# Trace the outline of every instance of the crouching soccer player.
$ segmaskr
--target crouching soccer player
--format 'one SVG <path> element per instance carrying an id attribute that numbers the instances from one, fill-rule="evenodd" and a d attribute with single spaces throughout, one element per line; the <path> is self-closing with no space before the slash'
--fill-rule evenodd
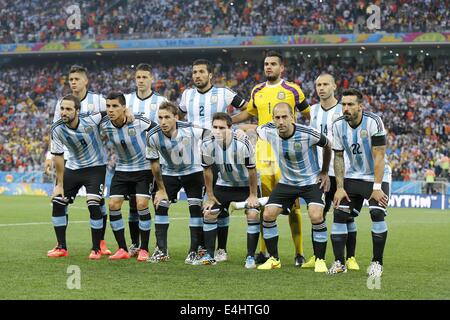
<path id="1" fill-rule="evenodd" d="M 246 136 L 239 137 L 231 130 L 232 122 L 231 117 L 227 114 L 222 112 L 213 114 L 212 127 L 212 136 L 204 140 L 201 146 L 202 162 L 205 183 L 208 199 L 204 204 L 203 230 L 205 246 L 208 253 L 195 263 L 205 265 L 216 264 L 214 257 L 215 240 L 217 233 L 218 217 L 221 212 L 227 212 L 229 206 L 232 201 L 247 201 L 249 207 L 246 211 L 248 227 L 247 232 L 247 254 L 245 268 L 256 268 L 254 256 L 258 241 L 260 225 L 259 208 L 257 193 L 257 177 L 254 152 L 252 145 Z M 214 163 L 220 171 L 217 182 L 213 189 L 213 173 L 211 168 Z"/>
<path id="2" fill-rule="evenodd" d="M 276 220 L 278 215 L 289 210 L 298 197 L 304 198 L 308 206 L 308 213 L 312 223 L 313 249 L 316 259 L 314 272 L 327 272 L 325 261 L 325 256 L 327 240 L 327 227 L 323 216 L 324 200 L 324 192 L 328 191 L 329 185 L 328 169 L 331 156 L 331 147 L 327 137 L 315 129 L 294 123 L 293 112 L 287 103 L 278 103 L 273 110 L 273 122 L 256 128 L 260 138 L 269 142 L 276 154 L 281 173 L 281 179 L 272 192 L 266 205 L 263 215 L 263 234 L 270 257 L 266 262 L 257 268 L 261 270 L 277 269 L 282 266 L 278 254 L 278 232 Z M 316 149 L 316 145 L 323 148 L 323 164 L 322 169 L 319 168 Z"/>
<path id="3" fill-rule="evenodd" d="M 347 223 L 349 215 L 358 215 L 365 198 L 369 201 L 369 209 L 372 221 L 373 258 L 368 271 L 369 276 L 381 277 L 383 270 L 383 254 L 387 236 L 387 227 L 385 219 L 388 202 L 389 186 L 391 179 L 391 172 L 385 155 L 386 143 L 386 134 L 383 123 L 380 117 L 370 112 L 363 111 L 363 96 L 361 92 L 355 89 L 344 90 L 342 99 L 343 115 L 333 123 L 333 149 L 335 153 L 334 166 L 337 188 L 334 198 L 334 220 L 332 228 L 331 237 L 335 257 L 335 261 L 329 270 L 329 274 L 343 273 L 347 271 L 344 259 L 344 248 L 346 244 L 348 235 Z M 346 163 L 350 164 L 348 168 L 344 168 Z"/>
<path id="4" fill-rule="evenodd" d="M 187 195 L 189 207 L 190 219 L 189 226 L 191 238 L 189 252 L 185 260 L 185 264 L 191 264 L 197 260 L 197 251 L 201 243 L 203 235 L 203 222 L 201 210 L 204 184 L 199 148 L 200 141 L 206 136 L 210 134 L 209 130 L 194 127 L 192 124 L 178 121 L 178 106 L 170 102 L 163 102 L 159 108 L 158 115 L 159 125 L 149 131 L 147 138 L 147 158 L 151 160 L 153 170 L 160 170 L 159 161 L 160 154 L 165 161 L 162 170 L 162 177 L 169 201 L 173 202 L 177 200 L 177 194 L 183 187 Z M 162 200 L 155 212 L 155 232 L 158 244 L 152 257 L 150 257 L 151 262 L 166 260 L 167 252 L 167 232 L 169 225 L 169 219 L 168 214 L 170 202 Z M 153 171 L 155 177 L 157 172 Z"/>

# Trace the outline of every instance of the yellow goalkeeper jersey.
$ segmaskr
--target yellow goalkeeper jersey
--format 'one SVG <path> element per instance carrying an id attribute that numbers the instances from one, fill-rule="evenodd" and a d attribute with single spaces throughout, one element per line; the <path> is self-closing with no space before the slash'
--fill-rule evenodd
<path id="1" fill-rule="evenodd" d="M 309 106 L 302 91 L 299 86 L 294 83 L 282 80 L 277 85 L 270 85 L 266 82 L 258 84 L 252 89 L 251 98 L 248 104 L 247 109 L 248 113 L 258 117 L 258 125 L 260 126 L 273 121 L 272 112 L 275 105 L 281 102 L 287 102 L 291 107 L 296 118 L 295 110 L 298 110 L 303 113 L 309 113 Z M 268 142 L 258 139 L 256 147 L 256 157 L 257 161 L 277 161 Z"/>

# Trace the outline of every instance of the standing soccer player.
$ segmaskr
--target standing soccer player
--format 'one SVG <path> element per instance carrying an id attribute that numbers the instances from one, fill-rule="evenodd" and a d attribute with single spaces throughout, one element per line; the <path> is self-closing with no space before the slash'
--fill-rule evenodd
<path id="1" fill-rule="evenodd" d="M 297 198 L 302 197 L 307 204 L 308 212 L 312 225 L 313 251 L 316 258 L 314 272 L 327 272 L 325 257 L 327 238 L 327 226 L 323 215 L 324 201 L 324 192 L 328 191 L 329 185 L 328 169 L 331 156 L 331 145 L 327 138 L 316 129 L 295 123 L 292 110 L 288 103 L 278 103 L 273 110 L 273 122 L 257 128 L 257 132 L 260 138 L 269 142 L 277 157 L 281 171 L 281 178 L 270 195 L 263 214 L 263 234 L 270 257 L 266 262 L 257 268 L 261 270 L 277 269 L 281 267 L 278 251 L 278 231 L 276 221 L 278 215 L 289 210 Z M 319 168 L 316 146 L 323 147 L 323 160 L 322 168 Z"/>
<path id="2" fill-rule="evenodd" d="M 221 211 L 227 211 L 231 201 L 247 201 L 249 207 L 246 211 L 248 227 L 247 232 L 247 255 L 245 268 L 256 268 L 254 257 L 259 235 L 260 227 L 259 208 L 257 194 L 258 183 L 253 148 L 247 137 L 239 137 L 231 130 L 232 122 L 231 118 L 228 114 L 220 112 L 213 115 L 212 126 L 212 136 L 204 140 L 201 147 L 202 159 L 202 165 L 204 169 L 204 178 L 208 199 L 204 205 L 203 231 L 205 245 L 207 252 L 197 263 L 202 265 L 215 264 L 214 252 L 218 223 L 218 216 Z M 215 163 L 220 171 L 217 183 L 213 187 L 213 173 L 211 167 Z"/>
<path id="3" fill-rule="evenodd" d="M 139 114 L 156 123 L 158 122 L 158 110 L 161 103 L 168 101 L 167 99 L 152 90 L 152 82 L 153 80 L 152 69 L 150 65 L 146 63 L 141 63 L 136 67 L 135 78 L 136 91 L 130 93 L 125 95 L 126 103 L 129 110 L 134 114 Z M 130 190 L 130 194 L 127 196 L 129 200 L 129 214 L 128 218 L 129 230 L 132 242 L 129 248 L 129 252 L 130 256 L 138 255 L 140 245 L 139 216 L 136 204 L 136 190 Z"/>
<path id="4" fill-rule="evenodd" d="M 257 85 L 252 89 L 251 98 L 245 111 L 233 116 L 233 122 L 238 123 L 249 119 L 254 116 L 258 116 L 258 125 L 261 126 L 273 120 L 272 115 L 275 105 L 281 102 L 288 103 L 291 108 L 295 118 L 295 111 L 296 109 L 309 119 L 309 106 L 302 91 L 296 84 L 288 82 L 281 78 L 285 68 L 281 54 L 274 51 L 269 51 L 264 60 L 264 73 L 268 81 Z M 268 142 L 258 139 L 256 146 L 256 159 L 257 169 L 260 173 L 262 190 L 262 196 L 269 196 L 280 177 L 280 170 L 277 164 L 276 157 Z M 296 202 L 296 209 L 291 211 L 289 215 L 289 222 L 296 253 L 295 260 L 295 266 L 299 267 L 304 263 L 301 221 L 300 204 Z M 260 239 L 260 245 L 261 251 L 257 258 L 257 263 L 263 263 L 267 258 L 264 253 L 266 251 L 264 239 Z"/>
<path id="5" fill-rule="evenodd" d="M 337 188 L 334 198 L 334 218 L 331 237 L 335 257 L 335 261 L 329 270 L 330 274 L 347 272 L 344 259 L 344 249 L 347 242 L 348 234 L 347 220 L 350 215 L 358 216 L 365 198 L 369 201 L 369 209 L 372 221 L 373 258 L 368 271 L 369 276 L 381 277 L 383 270 L 383 254 L 387 236 L 387 225 L 385 221 L 387 210 L 391 177 L 391 171 L 385 154 L 386 144 L 386 134 L 383 123 L 379 116 L 363 110 L 363 96 L 361 92 L 355 89 L 348 89 L 343 92 L 342 102 L 343 116 L 338 118 L 333 124 L 333 133 L 334 167 Z M 345 169 L 345 162 L 350 165 Z"/>
<path id="6" fill-rule="evenodd" d="M 51 135 L 51 152 L 54 156 L 57 178 L 52 197 L 53 210 L 52 219 L 57 239 L 57 246 L 48 252 L 46 256 L 55 258 L 68 256 L 66 241 L 66 230 L 67 224 L 66 211 L 68 204 L 73 202 L 80 188 L 84 186 L 87 192 L 87 203 L 90 214 L 90 219 L 92 238 L 92 249 L 89 259 L 97 260 L 101 258 L 100 242 L 102 238 L 103 222 L 102 213 L 100 209 L 100 203 L 103 198 L 103 191 L 107 159 L 98 128 L 100 122 L 102 118 L 102 114 L 88 115 L 80 115 L 81 102 L 75 95 L 67 95 L 60 102 L 60 111 L 61 119 L 52 124 Z M 67 161 L 64 165 L 64 156 L 67 152 L 69 156 Z"/>
<path id="7" fill-rule="evenodd" d="M 213 67 L 210 61 L 203 59 L 198 59 L 193 62 L 192 69 L 192 79 L 195 87 L 185 90 L 182 95 L 180 103 L 180 109 L 182 113 L 186 115 L 187 121 L 203 128 L 212 129 L 212 121 L 213 115 L 217 112 L 221 112 L 226 113 L 229 105 L 239 109 L 246 107 L 246 101 L 232 90 L 227 87 L 218 87 L 212 84 L 213 75 Z M 227 253 L 226 249 L 229 225 L 229 214 L 227 210 L 222 210 L 218 217 L 217 237 L 218 241 L 217 249 L 214 256 L 216 261 L 223 261 L 227 260 Z M 217 179 L 217 168 L 213 166 L 214 183 Z"/>
<path id="8" fill-rule="evenodd" d="M 89 82 L 87 69 L 78 65 L 73 65 L 70 69 L 68 77 L 70 87 L 73 96 L 77 97 L 80 101 L 80 114 L 89 114 L 101 112 L 106 112 L 106 102 L 102 95 L 88 91 L 88 86 Z M 106 206 L 103 197 L 101 200 L 101 209 L 103 216 L 103 223 L 101 247 L 102 254 L 107 255 L 112 253 L 108 249 L 104 240 L 107 218 Z M 55 108 L 53 123 L 55 123 L 61 119 L 61 104 L 62 100 L 59 100 Z M 45 163 L 45 171 L 49 173 L 52 166 L 52 156 L 50 152 L 47 152 Z M 68 153 L 64 153 L 64 159 L 68 160 Z M 68 216 L 66 212 L 66 221 L 68 221 Z M 66 146 L 63 150 L 67 151 Z M 51 149 L 50 145 L 49 149 Z"/>
<path id="9" fill-rule="evenodd" d="M 135 190 L 137 211 L 139 218 L 138 226 L 140 233 L 140 248 L 137 261 L 145 261 L 149 258 L 148 249 L 149 238 L 151 226 L 151 218 L 148 206 L 150 195 L 150 185 L 152 184 L 153 178 L 150 168 L 150 163 L 146 158 L 146 133 L 157 124 L 142 116 L 137 115 L 133 122 L 127 123 L 126 114 L 126 103 L 124 95 L 118 92 L 110 92 L 106 99 L 108 117 L 105 117 L 100 124 L 101 133 L 107 137 L 112 144 L 117 155 L 117 161 L 114 175 L 111 182 L 109 207 L 110 217 L 110 222 L 119 248 L 116 253 L 108 258 L 111 260 L 128 259 L 130 256 L 127 251 L 126 242 L 124 236 L 124 224 L 122 218 L 121 209 L 124 199 L 124 197 L 128 195 L 130 190 Z"/>
<path id="10" fill-rule="evenodd" d="M 203 232 L 203 222 L 201 209 L 204 184 L 199 148 L 199 144 L 210 132 L 209 130 L 198 128 L 188 123 L 177 121 L 178 106 L 170 102 L 165 102 L 160 105 L 158 113 L 159 125 L 149 131 L 147 139 L 147 158 L 151 160 L 152 170 L 155 177 L 160 173 L 159 159 L 161 155 L 165 162 L 162 171 L 163 182 L 167 192 L 168 200 L 172 202 L 176 201 L 178 193 L 183 187 L 187 195 L 190 215 L 190 248 L 185 263 L 192 264 L 197 258 L 197 249 L 201 243 Z M 169 225 L 168 211 L 170 203 L 161 201 L 156 211 L 160 223 L 155 222 L 155 231 L 157 239 L 157 249 L 150 259 L 151 263 L 167 260 L 167 232 Z"/>
<path id="11" fill-rule="evenodd" d="M 329 74 L 322 74 L 315 80 L 315 85 L 316 91 L 320 99 L 320 102 L 311 106 L 311 118 L 310 125 L 314 128 L 318 130 L 327 137 L 329 141 L 333 141 L 332 130 L 332 123 L 342 115 L 342 106 L 335 96 L 336 84 L 333 76 Z M 349 270 L 360 270 L 355 258 L 356 238 L 357 231 L 356 224 L 353 217 L 349 215 L 347 222 L 347 226 L 348 234 L 346 246 L 347 250 L 347 254 L 346 265 Z M 324 217 L 326 215 L 331 206 L 336 190 L 336 182 L 334 174 L 333 157 L 332 157 L 329 170 L 330 184 L 330 190 L 326 193 L 325 200 Z M 306 263 L 302 265 L 302 268 L 314 268 L 315 258 L 313 255 Z M 323 165 L 320 156 L 323 148 L 318 147 L 317 150 L 318 152 L 319 166 Z"/>

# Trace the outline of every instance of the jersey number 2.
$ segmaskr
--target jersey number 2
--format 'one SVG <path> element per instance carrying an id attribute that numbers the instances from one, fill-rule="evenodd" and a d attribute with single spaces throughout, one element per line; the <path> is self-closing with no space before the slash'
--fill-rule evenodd
<path id="1" fill-rule="evenodd" d="M 204 115 L 204 106 L 200 106 L 199 108 L 200 110 L 199 109 L 199 114 L 202 118 Z"/>

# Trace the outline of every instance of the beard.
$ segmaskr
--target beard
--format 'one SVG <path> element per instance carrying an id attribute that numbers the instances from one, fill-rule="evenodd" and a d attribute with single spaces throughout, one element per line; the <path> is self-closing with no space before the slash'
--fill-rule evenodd
<path id="1" fill-rule="evenodd" d="M 204 81 L 206 82 L 202 82 L 198 85 L 196 85 L 197 88 L 201 90 L 203 89 L 208 85 L 208 81 Z"/>
<path id="2" fill-rule="evenodd" d="M 272 75 L 270 76 L 266 76 L 266 79 L 271 82 L 276 81 L 278 78 L 278 76 Z"/>

